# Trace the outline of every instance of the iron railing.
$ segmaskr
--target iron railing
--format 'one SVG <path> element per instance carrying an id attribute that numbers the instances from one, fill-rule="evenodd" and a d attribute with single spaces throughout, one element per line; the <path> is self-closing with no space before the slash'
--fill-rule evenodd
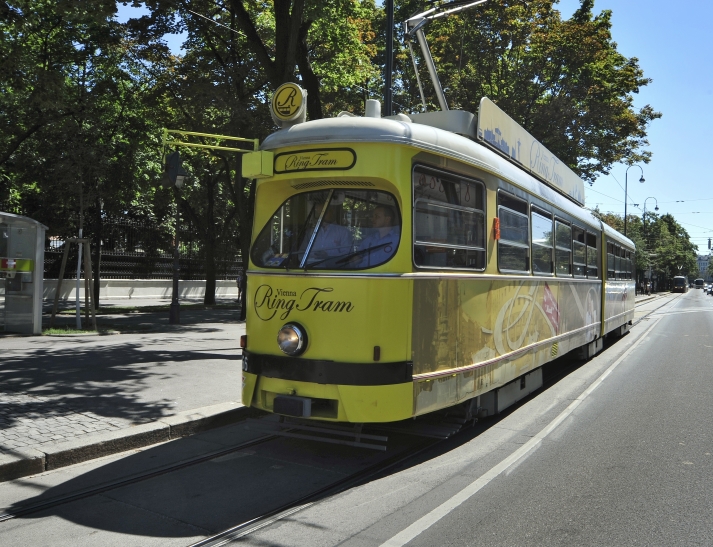
<path id="1" fill-rule="evenodd" d="M 173 274 L 174 230 L 148 221 L 120 217 L 104 219 L 101 230 L 101 249 L 99 275 L 101 279 L 171 279 Z M 179 228 L 179 248 L 180 280 L 206 280 L 206 250 L 199 240 L 195 230 L 190 225 Z M 235 280 L 242 265 L 236 238 L 232 237 L 217 242 L 214 251 L 216 279 Z M 58 236 L 48 236 L 45 249 L 45 279 L 58 278 L 66 238 Z M 65 270 L 65 279 L 76 278 L 77 246 L 72 244 L 69 251 L 68 264 Z M 95 238 L 91 238 L 92 256 L 96 253 Z"/>

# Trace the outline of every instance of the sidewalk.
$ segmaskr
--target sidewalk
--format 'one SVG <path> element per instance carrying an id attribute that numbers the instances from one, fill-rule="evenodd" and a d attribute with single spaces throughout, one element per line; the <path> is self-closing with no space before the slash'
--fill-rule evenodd
<path id="1" fill-rule="evenodd" d="M 86 335 L 29 337 L 0 335 L 0 481 L 34 474 L 94 458 L 168 440 L 242 420 L 248 413 L 240 402 L 242 377 L 239 339 L 244 330 L 235 301 L 218 302 L 223 306 L 212 309 L 181 308 L 181 325 L 168 325 L 168 311 L 133 312 L 125 309 L 120 313 L 97 316 L 99 330 L 122 333 L 114 336 Z M 171 301 L 145 301 L 132 300 L 131 305 L 151 306 L 166 305 Z M 75 324 L 75 315 L 59 315 L 57 323 Z M 117 302 L 101 302 L 102 307 L 130 305 L 125 300 Z M 50 303 L 45 309 L 45 325 L 49 322 Z"/>
<path id="2" fill-rule="evenodd" d="M 635 296 L 635 303 L 637 304 L 652 300 L 656 298 L 670 294 L 670 291 L 659 291 L 661 292 L 652 293 L 649 295 L 645 295 L 639 294 Z"/>

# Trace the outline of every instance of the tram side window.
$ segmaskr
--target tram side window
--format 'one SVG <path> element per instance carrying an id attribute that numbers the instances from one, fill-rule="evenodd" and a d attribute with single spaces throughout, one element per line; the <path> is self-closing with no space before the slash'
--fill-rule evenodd
<path id="1" fill-rule="evenodd" d="M 620 246 L 614 245 L 615 269 L 616 279 L 623 279 L 623 274 L 621 260 L 621 252 L 622 250 Z"/>
<path id="2" fill-rule="evenodd" d="M 501 191 L 498 195 L 498 217 L 500 221 L 500 240 L 498 240 L 498 266 L 501 271 L 508 271 L 525 272 L 529 271 L 529 221 L 527 213 L 527 203 L 511 195 Z"/>
<path id="3" fill-rule="evenodd" d="M 552 256 L 553 248 L 553 222 L 550 214 L 540 210 L 533 209 L 531 213 L 532 233 L 532 269 L 535 274 L 552 274 L 553 270 Z"/>
<path id="4" fill-rule="evenodd" d="M 615 265 L 614 244 L 612 243 L 607 243 L 607 279 L 615 279 Z"/>
<path id="5" fill-rule="evenodd" d="M 572 248 L 572 229 L 568 224 L 555 220 L 555 270 L 557 276 L 571 276 Z"/>
<path id="6" fill-rule="evenodd" d="M 631 251 L 626 250 L 628 251 L 625 251 L 626 257 L 626 279 L 632 279 L 632 262 L 631 257 L 632 259 Z"/>
<path id="7" fill-rule="evenodd" d="M 574 225 L 572 229 L 573 249 L 573 274 L 578 277 L 585 277 L 587 269 L 586 234 L 584 230 Z"/>
<path id="8" fill-rule="evenodd" d="M 454 174 L 417 166 L 413 173 L 414 201 L 414 262 L 418 267 L 471 269 L 484 270 L 486 261 L 485 234 L 484 185 L 480 181 L 464 178 Z"/>
<path id="9" fill-rule="evenodd" d="M 587 235 L 587 276 L 590 278 L 598 278 L 598 271 L 599 255 L 596 234 L 588 232 Z"/>

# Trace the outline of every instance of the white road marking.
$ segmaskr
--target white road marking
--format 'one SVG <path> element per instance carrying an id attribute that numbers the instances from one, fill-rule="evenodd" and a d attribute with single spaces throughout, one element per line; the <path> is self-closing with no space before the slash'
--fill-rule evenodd
<path id="1" fill-rule="evenodd" d="M 383 543 L 379 547 L 402 547 L 462 504 L 535 448 L 566 419 L 647 336 L 661 319 L 656 319 L 636 342 L 615 361 L 611 366 L 559 415 L 542 430 L 509 456 L 452 497 L 402 531 Z"/>

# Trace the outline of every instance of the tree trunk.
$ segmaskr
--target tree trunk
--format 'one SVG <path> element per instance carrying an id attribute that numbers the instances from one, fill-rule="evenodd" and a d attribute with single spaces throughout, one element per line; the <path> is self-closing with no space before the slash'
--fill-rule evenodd
<path id="1" fill-rule="evenodd" d="M 94 250 L 93 267 L 94 271 L 93 286 L 95 307 L 98 309 L 99 305 L 100 289 L 100 276 L 101 254 L 101 247 L 103 227 L 101 208 L 101 200 L 97 197 L 96 204 L 96 223 L 94 233 Z"/>
<path id="2" fill-rule="evenodd" d="M 309 59 L 309 50 L 306 39 L 311 22 L 306 22 L 301 26 L 299 40 L 297 46 L 297 62 L 302 78 L 302 82 L 307 91 L 307 104 L 308 116 L 310 120 L 315 120 L 323 118 L 320 94 L 320 81 L 314 72 Z"/>
<path id="3" fill-rule="evenodd" d="M 239 234 L 239 246 L 241 253 L 242 268 L 244 269 L 242 293 L 242 299 L 239 317 L 239 320 L 244 321 L 246 317 L 246 312 L 248 300 L 248 293 L 249 287 L 247 274 L 249 263 L 249 255 L 252 231 L 256 183 L 256 181 L 242 178 L 238 175 L 237 183 L 239 200 L 237 209 L 240 229 Z M 239 157 L 237 173 L 241 172 L 242 157 Z M 248 185 L 248 195 L 246 200 L 244 189 Z"/>
<path id="4" fill-rule="evenodd" d="M 241 266 L 243 269 L 243 274 L 240 289 L 241 298 L 239 304 L 240 305 L 239 320 L 244 321 L 246 316 L 246 305 L 248 300 L 247 295 L 247 271 L 249 263 L 249 258 L 250 236 L 243 237 L 241 232 L 240 247 L 242 262 Z"/>
<path id="5" fill-rule="evenodd" d="M 215 255 L 215 249 L 216 241 L 214 212 L 216 180 L 212 180 L 208 186 L 208 200 L 205 247 L 206 251 L 205 259 L 206 273 L 206 282 L 204 300 L 204 305 L 215 305 L 216 276 Z"/>
<path id="6" fill-rule="evenodd" d="M 216 278 L 215 257 L 215 242 L 209 239 L 206 243 L 206 282 L 204 300 L 204 305 L 215 305 Z"/>

